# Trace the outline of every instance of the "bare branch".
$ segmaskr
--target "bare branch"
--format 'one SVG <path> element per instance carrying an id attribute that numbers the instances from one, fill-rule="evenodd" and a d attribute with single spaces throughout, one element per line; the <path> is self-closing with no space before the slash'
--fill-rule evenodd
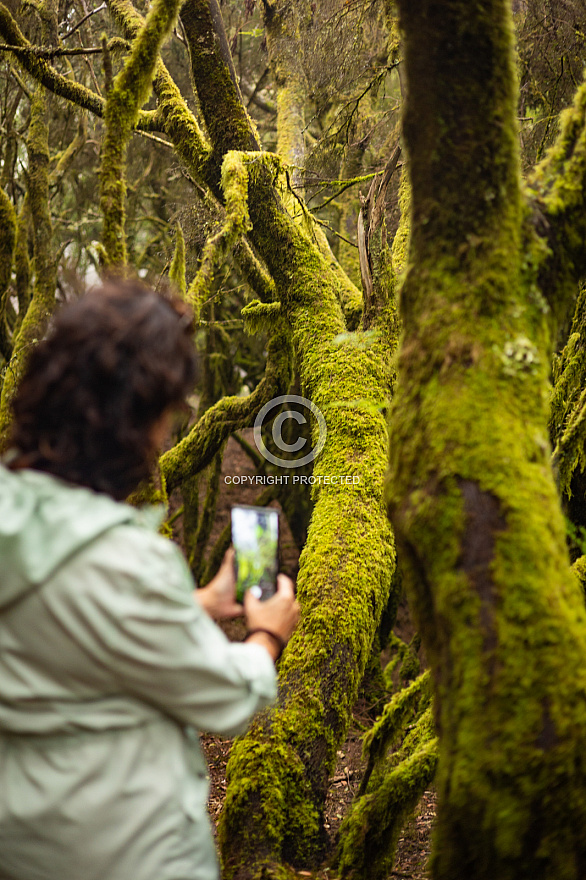
<path id="1" fill-rule="evenodd" d="M 62 37 L 62 41 L 66 39 L 73 35 L 88 19 L 94 15 L 107 8 L 107 4 L 104 2 L 98 7 L 94 10 L 92 10 L 85 15 L 79 22 Z"/>

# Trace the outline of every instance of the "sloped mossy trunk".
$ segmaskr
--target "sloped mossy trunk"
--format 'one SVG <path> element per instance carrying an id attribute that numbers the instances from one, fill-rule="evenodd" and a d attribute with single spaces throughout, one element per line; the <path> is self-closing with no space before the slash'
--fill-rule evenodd
<path id="1" fill-rule="evenodd" d="M 338 297 L 338 280 L 309 237 L 281 210 L 261 179 L 250 191 L 251 238 L 266 261 L 281 297 L 281 312 L 288 322 L 299 361 L 303 392 L 323 411 L 329 432 L 324 450 L 314 465 L 313 477 L 319 482 L 307 542 L 300 560 L 298 594 L 302 607 L 302 621 L 289 646 L 280 667 L 280 700 L 277 709 L 260 717 L 247 736 L 234 745 L 228 767 L 228 794 L 219 832 L 226 877 L 255 877 L 260 865 L 309 865 L 321 859 L 325 837 L 321 818 L 328 780 L 334 768 L 337 749 L 344 738 L 380 616 L 387 602 L 394 562 L 393 542 L 382 502 L 387 434 L 384 419 L 377 407 L 389 393 L 391 340 L 385 334 L 370 348 L 335 339 L 345 328 Z M 324 480 L 344 475 L 348 482 L 327 485 Z"/>
<path id="2" fill-rule="evenodd" d="M 435 680 L 435 704 L 441 745 L 437 779 L 439 800 L 432 866 L 433 880 L 576 880 L 586 875 L 586 618 L 582 596 L 568 563 L 563 521 L 551 471 L 547 433 L 549 360 L 562 278 L 548 289 L 546 264 L 553 250 L 544 250 L 535 229 L 551 229 L 550 223 L 535 224 L 522 197 L 515 125 L 516 87 L 508 3 L 503 0 L 430 2 L 401 1 L 408 88 L 404 128 L 412 181 L 412 222 L 410 267 L 402 293 L 403 337 L 391 423 L 391 462 L 388 484 L 389 510 L 403 554 L 410 597 Z"/>
<path id="3" fill-rule="evenodd" d="M 227 798 L 219 832 L 225 877 L 282 876 L 284 862 L 305 865 L 320 858 L 324 838 L 322 813 L 328 778 L 334 766 L 337 748 L 344 738 L 380 615 L 387 601 L 394 560 L 393 543 L 382 500 L 387 428 L 378 408 L 390 391 L 390 353 L 395 340 L 385 333 L 369 348 L 336 338 L 346 330 L 340 302 L 341 277 L 307 231 L 296 224 L 284 210 L 273 187 L 273 173 L 261 157 L 254 163 L 249 153 L 248 203 L 251 223 L 250 238 L 272 275 L 280 302 L 279 313 L 287 326 L 298 358 L 303 392 L 324 412 L 328 430 L 326 445 L 315 465 L 315 506 L 300 566 L 298 589 L 303 619 L 280 664 L 280 705 L 259 718 L 247 736 L 236 742 L 229 761 Z M 191 52 L 193 77 L 214 151 L 219 156 L 230 150 L 249 150 L 256 139 L 221 56 L 207 1 L 189 0 L 182 9 L 182 19 Z"/>

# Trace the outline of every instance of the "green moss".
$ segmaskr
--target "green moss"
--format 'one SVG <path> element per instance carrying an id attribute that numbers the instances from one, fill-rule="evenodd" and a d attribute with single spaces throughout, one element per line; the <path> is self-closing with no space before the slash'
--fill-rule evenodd
<path id="1" fill-rule="evenodd" d="M 269 342 L 265 375 L 255 390 L 247 397 L 224 397 L 206 411 L 185 438 L 160 457 L 160 468 L 170 492 L 209 464 L 218 450 L 233 431 L 250 426 L 262 405 L 274 397 L 287 392 L 290 380 L 290 341 L 286 332 L 279 328 L 272 336 Z"/>
<path id="2" fill-rule="evenodd" d="M 441 742 L 437 778 L 439 800 L 432 869 L 433 880 L 554 880 L 580 878 L 586 854 L 583 831 L 586 815 L 586 664 L 586 617 L 582 594 L 568 564 L 564 523 L 551 471 L 547 431 L 549 394 L 548 367 L 557 316 L 543 307 L 542 269 L 545 250 L 536 232 L 528 236 L 516 144 L 516 97 L 508 3 L 453 3 L 446 6 L 446 15 L 423 20 L 420 7 L 401 0 L 410 106 L 405 130 L 412 182 L 412 226 L 408 273 L 401 291 L 403 335 L 396 392 L 392 407 L 388 501 L 405 568 L 408 593 L 436 685 L 436 703 Z M 430 132 L 442 132 L 430 151 Z M 444 64 L 447 43 L 451 58 Z"/>
<path id="3" fill-rule="evenodd" d="M 433 724 L 431 709 L 427 709 L 405 740 L 400 750 L 392 755 L 374 787 L 355 801 L 339 832 L 340 842 L 335 862 L 341 877 L 356 880 L 384 880 L 392 871 L 397 843 L 403 826 L 432 780 L 436 770 L 439 750 Z"/>
<path id="4" fill-rule="evenodd" d="M 311 808 L 310 787 L 305 775 L 305 768 L 293 745 L 288 743 L 267 712 L 256 719 L 248 735 L 237 740 L 232 749 L 227 769 L 227 795 L 219 831 L 221 852 L 231 852 L 233 835 L 246 840 L 241 860 L 252 867 L 267 863 L 274 866 L 271 855 L 285 837 L 290 838 L 293 845 L 312 831 L 316 834 L 318 829 L 318 816 L 316 810 Z M 252 797 L 259 799 L 255 822 L 247 826 L 245 836 L 242 828 L 235 824 Z M 234 866 L 224 862 L 224 873 L 230 876 Z M 275 786 L 274 771 L 284 784 Z"/>
<path id="5" fill-rule="evenodd" d="M 6 319 L 6 308 L 10 281 L 11 277 L 16 238 L 17 220 L 16 213 L 11 201 L 4 190 L 0 187 L 0 352 L 5 359 L 10 358 L 11 344 Z"/>
<path id="6" fill-rule="evenodd" d="M 100 204 L 104 220 L 102 242 L 105 252 L 107 266 L 125 266 L 127 259 L 124 227 L 125 221 L 125 197 L 126 193 L 125 172 L 126 149 L 132 131 L 136 126 L 140 109 L 149 96 L 161 46 L 173 25 L 179 8 L 179 0 L 155 0 L 141 28 L 133 41 L 131 52 L 122 69 L 117 75 L 107 96 L 105 114 L 106 131 L 102 147 L 100 171 Z"/>
<path id="7" fill-rule="evenodd" d="M 408 173 L 408 167 L 405 162 L 402 169 L 399 190 L 399 197 L 400 219 L 398 228 L 393 240 L 391 251 L 394 270 L 397 277 L 401 277 L 406 269 L 409 250 L 410 228 L 411 191 Z"/>
<path id="8" fill-rule="evenodd" d="M 361 291 L 352 281 L 341 264 L 334 256 L 324 231 L 317 223 L 311 221 L 307 231 L 315 241 L 335 278 L 337 285 L 337 292 L 339 303 L 341 307 L 346 325 L 351 330 L 356 329 L 359 325 L 363 310 L 363 299 Z"/>
<path id="9" fill-rule="evenodd" d="M 421 666 L 417 652 L 419 638 L 417 636 L 409 646 L 399 671 L 399 678 L 401 682 L 405 683 L 415 680 L 420 673 Z"/>
<path id="10" fill-rule="evenodd" d="M 564 320 L 568 309 L 573 303 L 578 282 L 583 278 L 586 264 L 581 242 L 584 234 L 584 209 L 585 205 L 584 182 L 586 175 L 586 83 L 581 85 L 576 94 L 572 105 L 560 114 L 558 137 L 542 162 L 538 165 L 529 181 L 531 199 L 534 211 L 533 223 L 537 226 L 541 225 L 543 216 L 548 225 L 547 238 L 544 244 L 548 249 L 544 256 L 541 282 L 542 292 L 551 307 L 558 324 Z"/>
<path id="11" fill-rule="evenodd" d="M 0 448 L 6 448 L 11 422 L 11 401 L 23 371 L 29 351 L 44 334 L 48 320 L 55 307 L 55 297 L 57 268 L 52 245 L 53 232 L 49 206 L 49 158 L 47 112 L 47 98 L 43 86 L 38 86 L 31 107 L 31 115 L 27 141 L 28 163 L 28 198 L 34 233 L 34 282 L 32 299 L 13 343 L 12 355 L 6 370 L 0 403 Z"/>
<path id="12" fill-rule="evenodd" d="M 0 2 L 0 32 L 6 44 L 17 47 L 21 47 L 24 51 L 15 53 L 17 63 L 38 82 L 43 84 L 48 90 L 83 108 L 88 110 L 100 117 L 104 116 L 106 103 L 102 97 L 96 94 L 80 83 L 76 82 L 57 72 L 48 60 L 31 51 L 27 51 L 32 48 L 30 42 L 25 38 L 7 7 Z M 158 122 L 156 115 L 151 111 L 144 111 L 139 114 L 139 127 L 144 130 L 157 130 Z"/>
<path id="13" fill-rule="evenodd" d="M 244 321 L 245 330 L 252 335 L 272 330 L 281 317 L 281 306 L 279 302 L 275 302 L 265 303 L 253 300 L 242 309 L 241 314 Z"/>
<path id="14" fill-rule="evenodd" d="M 550 434 L 554 447 L 553 463 L 557 471 L 560 487 L 567 497 L 571 497 L 571 482 L 573 474 L 577 469 L 583 471 L 586 466 L 586 458 L 584 452 L 584 405 L 583 390 L 586 379 L 586 347 L 585 330 L 586 290 L 582 289 L 579 294 L 572 322 L 570 335 L 562 352 L 554 361 L 554 384 L 551 397 Z"/>
<path id="15" fill-rule="evenodd" d="M 15 331 L 16 333 L 27 311 L 31 297 L 30 281 L 31 277 L 31 267 L 28 249 L 29 228 L 31 219 L 30 214 L 28 193 L 23 200 L 18 216 L 14 260 L 16 293 L 18 301 L 18 317 Z"/>
<path id="16" fill-rule="evenodd" d="M 185 247 L 185 241 L 181 225 L 177 222 L 176 227 L 176 245 L 169 273 L 170 280 L 183 298 L 187 289 L 186 284 Z"/>

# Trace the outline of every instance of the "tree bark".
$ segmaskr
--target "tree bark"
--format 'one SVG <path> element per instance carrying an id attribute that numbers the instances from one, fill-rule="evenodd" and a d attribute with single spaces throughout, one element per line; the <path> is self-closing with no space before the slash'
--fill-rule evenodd
<path id="1" fill-rule="evenodd" d="M 280 664 L 280 706 L 258 718 L 248 735 L 235 744 L 230 759 L 227 799 L 220 830 L 225 876 L 243 878 L 280 870 L 282 863 L 307 864 L 320 859 L 324 845 L 323 804 L 337 749 L 345 735 L 380 614 L 386 603 L 394 561 L 392 537 L 383 517 L 381 452 L 387 441 L 385 422 L 376 406 L 383 403 L 390 387 L 389 353 L 394 344 L 385 333 L 370 347 L 334 341 L 346 329 L 339 303 L 340 277 L 311 239 L 285 211 L 273 187 L 273 173 L 260 156 L 256 165 L 249 154 L 251 240 L 271 273 L 299 361 L 303 392 L 326 414 L 328 433 L 326 445 L 314 468 L 314 476 L 323 483 L 315 488 L 315 507 L 300 567 L 298 590 L 304 617 Z M 228 150 L 249 150 L 257 141 L 224 63 L 206 0 L 189 0 L 182 8 L 182 18 L 192 57 L 192 73 L 217 164 Z M 323 484 L 324 476 L 349 475 L 356 478 L 352 490 Z"/>
<path id="2" fill-rule="evenodd" d="M 517 93 L 509 3 L 504 0 L 399 0 L 408 90 L 404 129 L 412 181 L 412 221 L 409 269 L 401 295 L 403 335 L 392 416 L 390 470 L 387 488 L 389 508 L 407 571 L 408 591 L 435 680 L 435 706 L 441 744 L 437 779 L 439 800 L 432 866 L 433 880 L 557 880 L 584 877 L 586 870 L 586 616 L 580 589 L 569 567 L 563 520 L 550 466 L 547 435 L 549 363 L 556 324 L 538 285 L 547 250 L 522 196 L 515 118 Z"/>

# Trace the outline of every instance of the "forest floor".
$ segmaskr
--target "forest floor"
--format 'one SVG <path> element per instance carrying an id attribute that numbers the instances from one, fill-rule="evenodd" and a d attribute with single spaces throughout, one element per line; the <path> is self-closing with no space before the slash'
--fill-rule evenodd
<path id="1" fill-rule="evenodd" d="M 364 767 L 362 759 L 362 732 L 356 719 L 345 743 L 338 752 L 338 764 L 331 781 L 325 809 L 325 826 L 334 847 L 337 831 L 360 784 Z M 426 867 L 430 852 L 430 840 L 435 814 L 435 793 L 431 790 L 425 793 L 413 817 L 404 829 L 399 840 L 394 868 L 389 874 L 389 880 L 400 878 L 404 880 L 428 880 Z M 212 736 L 204 736 L 202 740 L 209 767 L 211 788 L 208 807 L 214 826 L 218 821 L 226 793 L 226 766 L 232 741 Z M 310 875 L 317 880 L 334 880 L 335 874 L 326 869 Z"/>
<path id="2" fill-rule="evenodd" d="M 325 808 L 325 827 L 334 848 L 337 832 L 359 787 L 365 765 L 362 759 L 362 738 L 365 731 L 372 723 L 365 706 L 359 703 L 355 708 L 353 722 L 345 742 L 338 752 L 337 766 L 331 781 Z M 430 850 L 430 837 L 435 815 L 435 793 L 431 790 L 425 793 L 412 819 L 403 830 L 398 846 L 396 862 L 387 879 L 420 880 L 427 878 L 426 867 Z M 214 523 L 208 546 L 212 547 L 229 520 L 231 506 L 238 504 L 254 504 L 263 487 L 231 483 L 230 478 L 256 475 L 255 467 L 240 445 L 231 437 L 224 456 L 220 490 Z M 204 736 L 202 740 L 209 767 L 210 783 L 209 813 L 215 826 L 220 815 L 226 792 L 226 766 L 231 745 L 230 740 L 214 736 Z M 298 552 L 284 517 L 280 516 L 280 560 L 282 570 L 295 579 L 298 563 Z M 400 637 L 409 639 L 413 635 L 406 605 L 402 604 L 395 630 Z M 224 627 L 230 638 L 241 640 L 245 631 L 242 621 L 232 621 Z M 312 876 L 318 880 L 334 880 L 334 873 L 325 869 L 312 875 L 300 873 L 299 877 Z M 252 443 L 252 431 L 243 432 L 245 439 Z M 176 537 L 181 540 L 181 523 L 178 519 Z M 278 507 L 277 501 L 271 505 Z"/>

